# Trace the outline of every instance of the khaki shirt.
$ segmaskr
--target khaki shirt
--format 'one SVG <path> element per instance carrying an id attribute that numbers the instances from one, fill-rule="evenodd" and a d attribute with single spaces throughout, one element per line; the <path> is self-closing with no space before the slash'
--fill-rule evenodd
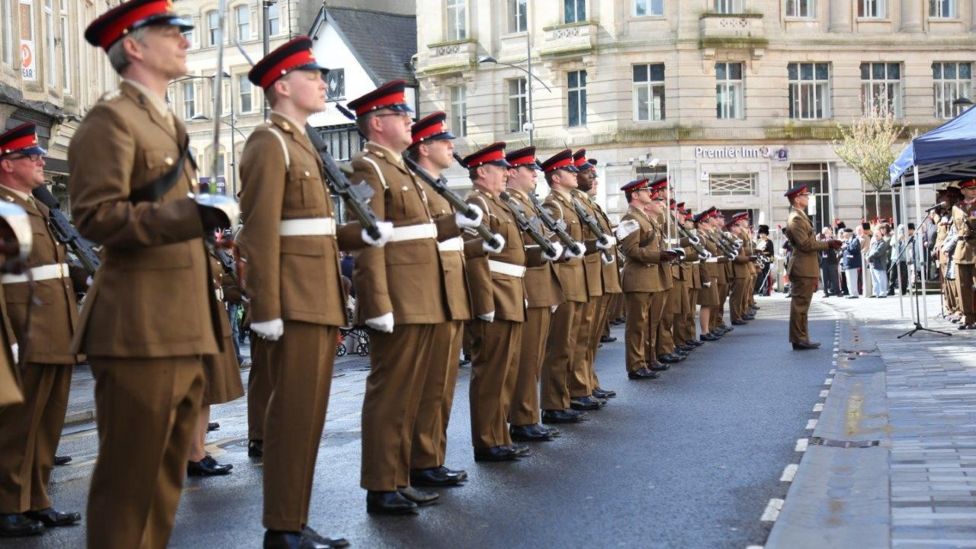
<path id="1" fill-rule="evenodd" d="M 811 221 L 805 212 L 795 208 L 791 208 L 787 221 L 785 232 L 793 249 L 788 274 L 792 276 L 817 278 L 819 274 L 819 263 L 818 252 L 828 249 L 827 241 L 817 241 Z"/>
<path id="2" fill-rule="evenodd" d="M 526 266 L 527 260 L 524 242 L 514 216 L 508 208 L 497 196 L 476 187 L 467 197 L 467 202 L 478 206 L 484 212 L 483 225 L 492 232 L 501 235 L 505 240 L 505 245 L 499 254 L 491 254 L 471 260 L 473 304 L 477 315 L 481 315 L 494 311 L 494 319 L 521 322 L 525 321 L 525 302 L 526 298 L 523 278 L 499 272 L 491 268 L 489 261 L 498 262 L 517 268 Z M 481 240 L 478 236 L 467 235 L 469 240 Z"/>
<path id="3" fill-rule="evenodd" d="M 621 220 L 621 223 L 628 220 L 636 221 L 639 225 L 638 229 L 619 242 L 620 249 L 626 258 L 623 270 L 622 285 L 624 292 L 659 292 L 667 289 L 662 279 L 665 273 L 660 255 L 664 245 L 664 234 L 651 221 L 646 213 L 631 206 Z M 666 273 L 669 278 L 671 273 Z"/>
<path id="4" fill-rule="evenodd" d="M 555 265 L 556 273 L 565 300 L 571 302 L 586 303 L 589 298 L 583 263 L 583 259 L 576 258 L 560 262 Z M 584 243 L 584 235 L 581 221 L 574 210 L 569 195 L 561 191 L 554 190 L 544 199 L 543 206 L 557 220 L 561 219 L 565 222 L 567 234 L 575 241 Z M 588 253 L 596 253 L 588 243 L 586 247 Z"/>
<path id="5" fill-rule="evenodd" d="M 961 201 L 952 208 L 952 222 L 959 238 L 955 250 L 953 261 L 958 264 L 976 264 L 976 201 L 969 202 Z"/>

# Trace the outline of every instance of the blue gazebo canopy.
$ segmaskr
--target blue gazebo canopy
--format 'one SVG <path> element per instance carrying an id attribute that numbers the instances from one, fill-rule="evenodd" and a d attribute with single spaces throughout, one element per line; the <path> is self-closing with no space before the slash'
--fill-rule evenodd
<path id="1" fill-rule="evenodd" d="M 918 183 L 928 184 L 976 178 L 976 108 L 970 108 L 957 117 L 938 127 L 914 139 L 903 151 L 889 168 L 891 186 L 900 186 L 902 176 L 906 185 L 915 185 L 915 170 L 912 168 L 917 167 Z"/>

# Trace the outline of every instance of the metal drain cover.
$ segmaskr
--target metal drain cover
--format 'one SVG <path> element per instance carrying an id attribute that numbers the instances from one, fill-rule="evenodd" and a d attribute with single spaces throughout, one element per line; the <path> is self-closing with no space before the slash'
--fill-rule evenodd
<path id="1" fill-rule="evenodd" d="M 808 440 L 810 445 L 816 445 L 828 447 L 843 448 L 866 448 L 875 447 L 880 445 L 880 441 L 876 440 L 851 441 L 847 440 L 842 440 L 828 439 L 821 437 L 812 437 Z"/>

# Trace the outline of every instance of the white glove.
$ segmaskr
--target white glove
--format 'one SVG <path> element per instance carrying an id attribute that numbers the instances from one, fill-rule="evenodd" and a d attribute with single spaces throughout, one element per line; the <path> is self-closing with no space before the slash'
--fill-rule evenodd
<path id="1" fill-rule="evenodd" d="M 373 318 L 365 320 L 366 325 L 371 328 L 378 331 L 388 333 L 392 333 L 394 329 L 394 318 L 392 312 Z"/>
<path id="2" fill-rule="evenodd" d="M 284 328 L 282 319 L 279 318 L 268 321 L 260 322 L 252 322 L 250 326 L 251 330 L 257 335 L 263 339 L 270 341 L 277 341 L 283 334 Z"/>
<path id="3" fill-rule="evenodd" d="M 16 363 L 19 361 L 19 344 L 15 343 L 11 345 L 11 351 L 13 359 L 13 362 Z"/>
<path id="4" fill-rule="evenodd" d="M 609 265 L 614 263 L 615 261 L 615 254 L 602 254 L 601 252 L 601 259 L 603 264 L 605 265 Z"/>
<path id="5" fill-rule="evenodd" d="M 89 275 L 86 279 L 85 281 L 86 287 L 90 288 L 93 283 L 93 277 Z"/>
<path id="6" fill-rule="evenodd" d="M 639 223 L 635 220 L 629 219 L 621 222 L 616 229 L 615 233 L 618 240 L 622 240 L 640 228 Z"/>
<path id="7" fill-rule="evenodd" d="M 563 255 L 564 249 L 560 243 L 556 242 L 552 242 L 551 244 L 554 250 L 554 255 L 551 257 L 544 251 L 542 255 L 545 260 L 550 261 L 555 261 L 559 259 Z"/>
<path id="8" fill-rule="evenodd" d="M 570 259 L 581 258 L 585 255 L 585 244 L 582 242 L 575 242 L 576 248 L 580 250 L 579 254 L 574 253 L 572 248 L 568 246 L 565 252 L 565 256 Z"/>
<path id="9" fill-rule="evenodd" d="M 486 322 L 491 323 L 494 321 L 495 314 L 495 310 L 485 314 L 477 315 L 478 319 L 479 319 Z"/>
<path id="10" fill-rule="evenodd" d="M 606 237 L 606 242 L 603 242 L 599 239 L 596 240 L 595 245 L 598 249 L 603 250 L 610 250 L 612 247 L 614 242 L 608 237 Z"/>
<path id="11" fill-rule="evenodd" d="M 464 212 L 455 212 L 455 218 L 457 226 L 463 228 L 475 228 L 481 224 L 483 219 L 483 212 L 477 205 L 469 205 L 469 207 L 477 213 L 476 219 L 470 219 L 464 215 Z"/>
<path id="12" fill-rule="evenodd" d="M 527 299 L 524 299 L 524 309 L 528 309 L 529 307 L 529 303 Z"/>
<path id="13" fill-rule="evenodd" d="M 495 234 L 494 240 L 498 241 L 498 246 L 496 247 L 492 246 L 491 242 L 483 240 L 482 243 L 482 249 L 487 253 L 491 253 L 496 254 L 500 253 L 504 250 L 506 242 L 504 238 L 499 234 Z"/>
<path id="14" fill-rule="evenodd" d="M 393 234 L 393 223 L 386 221 L 378 221 L 376 225 L 380 235 L 378 239 L 373 239 L 364 228 L 361 234 L 364 242 L 373 247 L 382 247 L 389 241 Z"/>
<path id="15" fill-rule="evenodd" d="M 559 306 L 558 304 L 556 305 L 554 305 L 550 306 L 550 311 L 553 315 L 555 313 Z"/>

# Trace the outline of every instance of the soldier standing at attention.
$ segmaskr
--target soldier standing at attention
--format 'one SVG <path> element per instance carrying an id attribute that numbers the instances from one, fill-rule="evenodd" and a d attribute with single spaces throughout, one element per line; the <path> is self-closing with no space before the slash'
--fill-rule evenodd
<path id="1" fill-rule="evenodd" d="M 79 358 L 70 351 L 72 337 L 78 324 L 77 303 L 68 268 L 67 250 L 52 234 L 48 224 L 48 207 L 32 198 L 31 191 L 44 183 L 45 150 L 38 145 L 34 123 L 25 123 L 0 135 L 0 200 L 17 205 L 27 212 L 33 235 L 32 249 L 26 263 L 36 284 L 34 305 L 30 305 L 27 275 L 4 274 L 0 279 L 5 309 L 11 323 L 20 352 L 26 352 L 26 367 L 20 371 L 25 403 L 0 408 L 0 537 L 41 533 L 44 527 L 68 526 L 77 523 L 81 517 L 77 512 L 64 513 L 53 509 L 47 489 L 67 407 L 73 366 Z M 32 307 L 29 327 L 24 326 L 28 316 L 28 307 Z"/>
<path id="2" fill-rule="evenodd" d="M 964 317 L 959 324 L 958 330 L 969 330 L 976 329 L 976 302 L 974 302 L 974 275 L 976 275 L 976 221 L 976 179 L 970 179 L 959 184 L 963 198 L 952 207 L 951 219 L 958 238 L 953 259 L 956 269 L 956 276 L 957 294 Z"/>
<path id="3" fill-rule="evenodd" d="M 415 514 L 418 506 L 435 502 L 439 495 L 410 487 L 412 439 L 428 367 L 441 359 L 442 350 L 434 349 L 434 342 L 446 340 L 441 332 L 450 329 L 445 287 L 437 242 L 457 236 L 459 227 L 474 227 L 481 223 L 481 215 L 472 221 L 459 212 L 452 216 L 440 216 L 435 223 L 427 195 L 431 191 L 406 166 L 401 155 L 412 144 L 410 108 L 404 95 L 405 82 L 396 79 L 347 104 L 356 113 L 358 129 L 368 139 L 363 152 L 353 158 L 354 179 L 363 179 L 375 191 L 370 204 L 378 218 L 392 222 L 395 227 L 392 239 L 384 248 L 365 249 L 357 259 L 352 279 L 357 292 L 360 317 L 370 329 L 371 347 L 371 370 L 367 380 L 363 406 L 361 486 L 367 490 L 367 511 L 371 513 Z"/>
<path id="4" fill-rule="evenodd" d="M 806 213 L 810 193 L 806 185 L 801 185 L 788 190 L 785 194 L 791 205 L 785 230 L 786 235 L 793 249 L 793 254 L 787 269 L 791 284 L 791 300 L 789 338 L 794 350 L 818 349 L 821 343 L 809 341 L 807 316 L 812 296 L 816 289 L 819 274 L 818 253 L 829 248 L 837 249 L 843 244 L 839 240 L 817 241 L 811 221 Z"/>
<path id="5" fill-rule="evenodd" d="M 108 548 L 163 547 L 168 542 L 183 485 L 188 453 L 204 390 L 203 355 L 217 355 L 223 335 L 218 319 L 224 312 L 211 287 L 207 255 L 202 237 L 225 225 L 212 208 L 199 205 L 187 195 L 195 190 L 196 173 L 189 152 L 185 126 L 169 111 L 164 98 L 168 83 L 186 74 L 187 39 L 182 33 L 193 26 L 171 11 L 171 2 L 163 0 L 133 0 L 113 8 L 91 23 L 85 33 L 86 41 L 107 51 L 111 65 L 123 79 L 118 91 L 102 99 L 88 113 L 71 141 L 68 158 L 70 170 L 69 190 L 73 216 L 82 235 L 102 246 L 102 263 L 86 299 L 71 351 L 87 354 L 95 380 L 99 452 L 92 477 L 87 512 L 88 547 Z"/>
<path id="6" fill-rule="evenodd" d="M 742 239 L 743 243 L 733 261 L 733 271 L 734 277 L 732 285 L 730 301 L 730 308 L 731 324 L 736 325 L 744 325 L 749 320 L 747 308 L 748 304 L 747 293 L 751 293 L 751 272 L 750 265 L 751 245 L 747 244 L 747 237 L 743 236 L 741 226 L 748 227 L 748 213 L 741 212 L 734 215 L 731 220 L 730 227 L 732 234 Z"/>

